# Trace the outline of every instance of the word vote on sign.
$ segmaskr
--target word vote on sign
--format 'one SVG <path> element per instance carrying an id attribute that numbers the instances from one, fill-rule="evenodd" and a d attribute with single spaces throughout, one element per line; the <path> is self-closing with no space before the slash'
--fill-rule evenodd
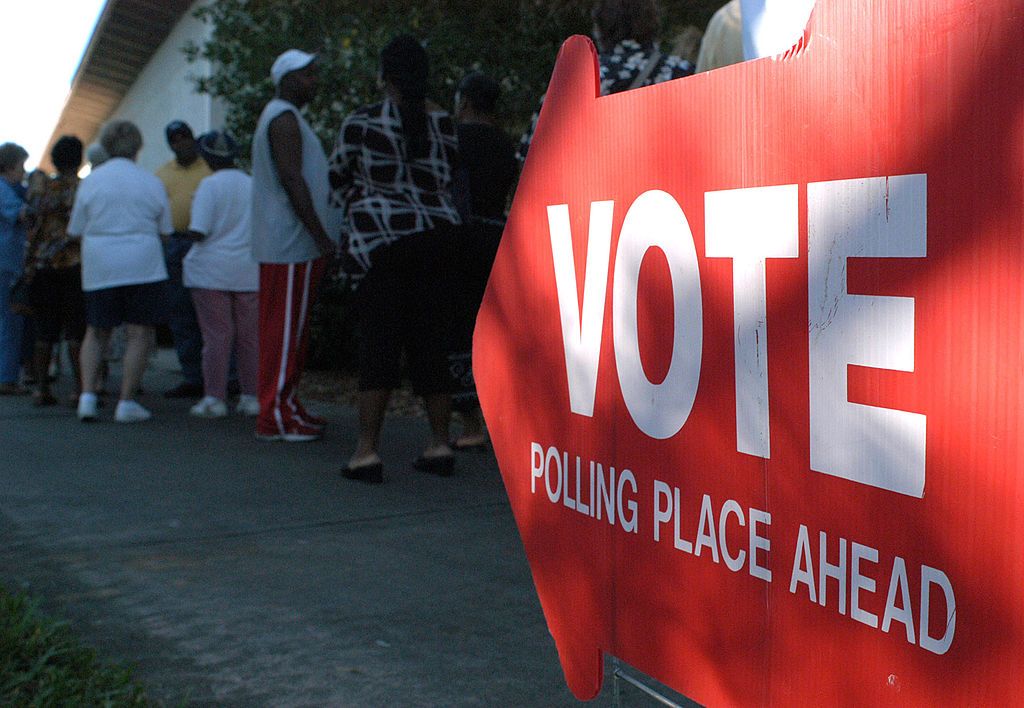
<path id="1" fill-rule="evenodd" d="M 601 687 L 601 654 L 610 653 L 705 704 L 878 703 L 997 703 L 1024 695 L 1024 413 L 1024 43 L 1024 4 L 1014 0 L 818 0 L 803 40 L 789 53 L 614 96 L 598 97 L 596 56 L 590 40 L 572 37 L 562 48 L 480 313 L 475 337 L 474 366 L 481 401 L 539 595 L 570 687 L 579 698 L 593 697 Z"/>

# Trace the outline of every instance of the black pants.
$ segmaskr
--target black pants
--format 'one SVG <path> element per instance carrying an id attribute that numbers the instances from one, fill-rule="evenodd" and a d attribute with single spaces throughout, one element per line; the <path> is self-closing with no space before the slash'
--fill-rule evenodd
<path id="1" fill-rule="evenodd" d="M 403 357 L 415 392 L 422 395 L 450 392 L 451 386 L 447 366 L 452 318 L 450 270 L 446 257 L 453 231 L 445 229 L 407 236 L 389 245 L 380 247 L 373 252 L 373 266 L 358 289 L 356 306 L 358 314 L 358 355 L 361 391 L 394 389 L 400 386 Z"/>
<path id="2" fill-rule="evenodd" d="M 81 267 L 76 265 L 68 268 L 40 268 L 34 275 L 30 290 L 30 300 L 35 313 L 35 341 L 50 344 L 58 342 L 63 334 L 68 341 L 81 342 L 84 337 L 86 326 L 85 300 L 81 283 Z"/>
<path id="3" fill-rule="evenodd" d="M 503 226 L 495 224 L 475 223 L 463 228 L 456 237 L 452 239 L 449 260 L 452 274 L 453 294 L 453 318 L 451 350 L 448 357 L 448 370 L 452 381 L 453 409 L 464 412 L 476 407 L 478 403 L 472 365 L 472 341 L 476 320 L 502 234 Z"/>

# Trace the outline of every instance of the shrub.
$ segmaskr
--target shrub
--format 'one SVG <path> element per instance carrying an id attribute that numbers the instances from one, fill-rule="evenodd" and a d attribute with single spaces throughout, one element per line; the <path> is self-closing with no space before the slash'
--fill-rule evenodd
<path id="1" fill-rule="evenodd" d="M 227 105 L 226 128 L 239 142 L 241 155 L 248 156 L 257 116 L 275 92 L 268 71 L 276 56 L 291 46 L 320 53 L 321 91 L 305 111 L 329 155 L 344 117 L 357 107 L 380 99 L 377 81 L 379 51 L 396 33 L 410 33 L 425 41 L 431 61 L 432 98 L 444 106 L 451 106 L 457 84 L 468 71 L 481 70 L 500 82 L 503 91 L 499 110 L 511 135 L 517 136 L 525 130 L 547 85 L 559 46 L 570 34 L 590 34 L 592 0 L 444 0 L 376 0 L 370 3 L 353 0 L 214 0 L 194 12 L 211 27 L 210 41 L 184 49 L 191 60 L 207 58 L 214 68 L 210 76 L 195 78 L 197 89 L 220 99 Z M 309 365 L 314 368 L 353 368 L 354 346 L 350 324 L 351 298 L 343 284 L 327 282 L 312 315 Z M 726 0 L 662 0 L 663 38 L 672 38 L 690 24 L 703 29 L 714 10 Z"/>
<path id="2" fill-rule="evenodd" d="M 196 14 L 213 28 L 207 43 L 185 47 L 190 59 L 210 59 L 214 68 L 211 76 L 195 78 L 198 91 L 220 98 L 227 104 L 227 129 L 241 141 L 242 154 L 248 154 L 249 143 L 259 112 L 274 93 L 268 69 L 279 52 L 291 47 L 320 52 L 322 91 L 306 112 L 326 147 L 331 148 L 343 118 L 356 107 L 378 100 L 377 74 L 378 52 L 393 35 L 408 31 L 425 42 L 432 61 L 432 99 L 450 107 L 458 81 L 469 71 L 480 70 L 500 81 L 503 91 L 501 110 L 513 135 L 525 129 L 545 90 L 559 46 L 571 34 L 589 34 L 591 0 L 503 0 L 424 0 L 414 3 L 403 0 L 378 0 L 370 3 L 351 0 L 216 0 L 196 10 Z M 702 30 L 713 12 L 725 0 L 662 0 L 663 38 L 672 38 L 690 24 Z"/>

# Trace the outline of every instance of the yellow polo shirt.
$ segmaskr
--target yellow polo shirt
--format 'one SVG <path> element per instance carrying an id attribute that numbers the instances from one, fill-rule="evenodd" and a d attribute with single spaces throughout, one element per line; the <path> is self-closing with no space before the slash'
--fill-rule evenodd
<path id="1" fill-rule="evenodd" d="M 171 210 L 172 226 L 176 232 L 187 232 L 189 227 L 192 198 L 201 180 L 213 173 L 201 157 L 197 158 L 189 167 L 183 167 L 174 158 L 157 170 L 156 175 L 163 184 L 168 194 Z"/>

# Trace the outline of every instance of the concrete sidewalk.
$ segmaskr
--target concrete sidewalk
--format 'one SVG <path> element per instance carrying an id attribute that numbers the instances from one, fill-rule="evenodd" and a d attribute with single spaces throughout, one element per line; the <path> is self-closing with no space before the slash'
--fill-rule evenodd
<path id="1" fill-rule="evenodd" d="M 191 401 L 166 401 L 158 394 L 176 382 L 172 355 L 162 351 L 145 378 L 143 402 L 157 414 L 151 422 L 129 425 L 113 424 L 109 405 L 95 424 L 79 424 L 70 408 L 36 409 L 27 398 L 0 398 L 0 581 L 44 597 L 48 610 L 70 620 L 80 636 L 107 657 L 133 663 L 153 698 L 172 704 L 217 705 L 330 706 L 557 706 L 577 704 L 563 682 L 553 643 L 548 635 L 495 461 L 490 453 L 460 453 L 454 478 L 434 478 L 411 470 L 427 424 L 415 418 L 389 417 L 384 433 L 385 486 L 371 487 L 341 479 L 337 473 L 354 440 L 355 412 L 345 406 L 317 406 L 332 423 L 325 441 L 307 444 L 256 443 L 250 419 L 196 420 L 186 414 Z M 645 705 L 636 689 L 624 689 L 624 705 Z M 595 705 L 613 704 L 611 676 Z"/>

